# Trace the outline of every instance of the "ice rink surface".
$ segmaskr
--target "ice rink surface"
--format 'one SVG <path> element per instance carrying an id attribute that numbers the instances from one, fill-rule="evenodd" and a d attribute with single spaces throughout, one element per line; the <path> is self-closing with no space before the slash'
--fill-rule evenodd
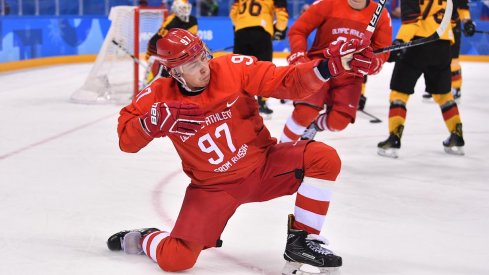
<path id="1" fill-rule="evenodd" d="M 163 274 L 159 267 L 145 256 L 130 256 L 109 251 L 104 243 L 109 235 L 120 230 L 152 226 L 170 230 L 178 212 L 188 180 L 181 171 L 180 162 L 168 140 L 157 140 L 135 155 L 119 151 L 116 129 L 119 105 L 82 105 L 69 102 L 69 97 L 83 82 L 92 64 L 80 64 L 44 68 L 0 74 L 0 106 L 1 110 L 0 145 L 0 274 L 88 275 Z M 422 78 L 407 106 L 408 112 L 399 160 L 383 158 L 376 155 L 376 144 L 387 137 L 388 88 L 392 67 L 389 63 L 378 76 L 371 77 L 367 85 L 367 111 L 380 117 L 384 123 L 372 124 L 365 115 L 358 113 L 356 123 L 339 133 L 321 132 L 316 138 L 335 147 L 343 160 L 343 168 L 337 182 L 332 203 L 322 234 L 330 240 L 331 248 L 345 260 L 341 273 L 358 275 L 403 274 L 410 275 L 489 274 L 489 122 L 489 63 L 466 63 L 462 63 L 464 80 L 462 98 L 459 107 L 464 127 L 466 156 L 461 157 L 444 154 L 441 142 L 448 136 L 439 108 L 436 104 L 423 102 L 421 96 L 424 86 Z M 222 236 L 224 247 L 204 251 L 193 269 L 184 274 L 279 274 L 284 263 L 282 255 L 285 246 L 287 214 L 293 211 L 295 197 L 289 196 L 268 202 L 241 206 L 231 220 Z M 270 106 L 276 112 L 266 123 L 274 136 L 279 136 L 293 106 L 270 99 Z"/>

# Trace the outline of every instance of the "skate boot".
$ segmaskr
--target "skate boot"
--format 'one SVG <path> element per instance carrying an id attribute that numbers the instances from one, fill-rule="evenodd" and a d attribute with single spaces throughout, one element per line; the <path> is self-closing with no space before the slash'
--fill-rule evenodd
<path id="1" fill-rule="evenodd" d="M 318 132 L 323 131 L 317 125 L 316 121 L 313 121 L 306 129 L 301 137 L 301 140 L 310 140 L 314 139 L 314 138 L 317 133 Z"/>
<path id="2" fill-rule="evenodd" d="M 267 105 L 265 100 L 260 96 L 257 98 L 259 105 L 259 113 L 267 119 L 271 118 L 271 116 L 273 112 Z"/>
<path id="3" fill-rule="evenodd" d="M 461 122 L 456 125 L 455 131 L 452 132 L 448 138 L 444 141 L 443 142 L 444 149 L 446 153 L 456 155 L 464 155 L 464 150 L 463 148 L 465 144 L 463 137 L 462 126 Z"/>
<path id="4" fill-rule="evenodd" d="M 308 234 L 306 231 L 293 229 L 292 225 L 294 221 L 294 215 L 290 214 L 288 218 L 288 233 L 287 242 L 284 254 L 284 258 L 286 262 L 282 272 L 283 275 L 318 275 L 316 274 L 322 275 L 339 274 L 339 269 L 342 265 L 342 258 L 336 255 L 330 250 L 324 247 L 328 244 L 327 240 L 318 235 L 312 234 Z M 317 271 L 319 268 L 319 274 Z"/>
<path id="5" fill-rule="evenodd" d="M 377 150 L 378 155 L 386 157 L 394 158 L 398 158 L 398 152 L 401 146 L 401 139 L 402 133 L 404 126 L 400 125 L 394 132 L 391 132 L 387 140 L 378 143 L 377 148 L 378 146 L 378 152 Z"/>
<path id="6" fill-rule="evenodd" d="M 116 251 L 124 250 L 125 253 L 130 254 L 139 254 L 143 253 L 142 247 L 141 245 L 141 241 L 145 236 L 149 234 L 160 230 L 156 228 L 141 228 L 143 229 L 127 230 L 121 231 L 112 235 L 107 241 L 107 245 L 109 250 Z"/>

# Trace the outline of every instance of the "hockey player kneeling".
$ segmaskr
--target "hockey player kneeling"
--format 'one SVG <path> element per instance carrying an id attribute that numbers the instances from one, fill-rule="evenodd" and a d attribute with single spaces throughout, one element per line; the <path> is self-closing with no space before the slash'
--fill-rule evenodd
<path id="1" fill-rule="evenodd" d="M 295 213 L 288 218 L 288 236 L 284 256 L 287 263 L 282 274 L 309 274 L 299 270 L 305 264 L 319 268 L 322 275 L 337 271 L 342 264 L 342 258 L 327 248 L 327 241 L 319 236 L 330 203 L 331 189 L 340 171 L 341 161 L 335 149 L 321 142 L 305 141 L 277 144 L 277 140 L 271 136 L 258 112 L 256 96 L 297 99 L 305 97 L 317 91 L 331 78 L 348 71 L 365 70 L 350 62 L 351 58 L 343 55 L 352 52 L 359 54 L 372 50 L 358 40 L 345 41 L 336 51 L 328 50 L 328 58 L 291 66 L 277 67 L 271 62 L 257 62 L 254 57 L 239 55 L 227 55 L 213 59 L 206 45 L 196 36 L 183 29 L 173 29 L 157 43 L 157 56 L 169 77 L 157 79 L 137 95 L 130 104 L 121 110 L 118 125 L 119 144 L 122 151 L 133 153 L 138 152 L 154 139 L 165 137 L 170 139 L 181 159 L 183 170 L 191 180 L 178 217 L 172 231 L 164 231 L 154 228 L 121 231 L 111 236 L 107 243 L 110 250 L 122 250 L 129 254 L 146 254 L 165 271 L 180 271 L 193 267 L 202 249 L 221 246 L 220 237 L 229 219 L 240 205 L 252 202 L 262 202 L 286 195 L 297 193 Z"/>

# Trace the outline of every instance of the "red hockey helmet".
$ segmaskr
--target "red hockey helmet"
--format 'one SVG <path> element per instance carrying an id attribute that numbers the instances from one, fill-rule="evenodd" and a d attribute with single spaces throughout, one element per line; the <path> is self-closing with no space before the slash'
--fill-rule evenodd
<path id="1" fill-rule="evenodd" d="M 157 45 L 157 53 L 160 59 L 160 61 L 167 69 L 171 69 L 188 62 L 207 50 L 205 45 L 199 37 L 183 29 L 174 28 L 174 29 L 169 30 L 167 34 L 158 40 Z"/>

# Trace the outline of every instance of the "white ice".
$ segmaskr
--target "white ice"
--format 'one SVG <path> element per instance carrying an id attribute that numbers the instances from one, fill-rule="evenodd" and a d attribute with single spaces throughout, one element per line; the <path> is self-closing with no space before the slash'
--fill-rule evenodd
<path id="1" fill-rule="evenodd" d="M 153 226 L 169 231 L 178 213 L 188 179 L 181 171 L 179 159 L 167 140 L 155 141 L 137 154 L 127 154 L 119 151 L 116 129 L 119 105 L 81 105 L 70 103 L 68 99 L 75 89 L 80 87 L 89 71 L 91 64 L 76 64 L 0 74 L 0 219 L 1 223 L 0 254 L 0 274 L 60 274 L 163 274 L 159 267 L 145 256 L 130 256 L 109 251 L 105 243 L 108 236 L 119 230 Z M 316 138 L 335 147 L 342 158 L 343 168 L 337 182 L 332 203 L 322 234 L 330 240 L 331 248 L 345 259 L 341 274 L 404 274 L 408 275 L 489 274 L 489 122 L 489 64 L 463 62 L 464 82 L 462 100 L 459 107 L 464 126 L 466 156 L 461 157 L 444 154 L 441 142 L 448 136 L 439 108 L 436 104 L 422 102 L 421 95 L 424 85 L 421 79 L 408 105 L 408 115 L 399 160 L 383 158 L 376 154 L 376 144 L 387 137 L 387 122 L 389 83 L 392 67 L 389 63 L 378 76 L 371 77 L 367 85 L 367 111 L 381 118 L 383 123 L 373 125 L 365 115 L 358 113 L 356 123 L 340 133 L 322 132 Z M 264 203 L 244 205 L 234 214 L 222 236 L 224 243 L 222 248 L 204 251 L 193 269 L 184 274 L 279 274 L 284 263 L 282 255 L 285 244 L 287 214 L 292 212 L 295 197 L 289 196 Z M 266 123 L 273 135 L 278 136 L 293 107 L 271 99 L 270 104 L 275 113 Z"/>

